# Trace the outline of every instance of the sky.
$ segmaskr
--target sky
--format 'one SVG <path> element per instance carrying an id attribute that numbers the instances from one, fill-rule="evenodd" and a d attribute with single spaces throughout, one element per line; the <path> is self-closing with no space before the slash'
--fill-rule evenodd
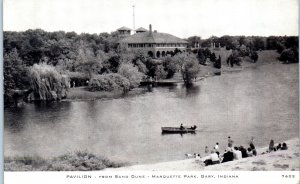
<path id="1" fill-rule="evenodd" d="M 211 36 L 236 35 L 244 35 L 248 36 L 255 35 L 259 36 L 282 35 L 298 35 L 298 0 L 4 0 L 3 21 L 4 31 L 22 31 L 39 28 L 48 31 L 74 31 L 78 33 L 92 33 L 111 32 L 123 26 L 133 28 L 133 10 L 132 6 L 135 5 L 135 28 L 143 27 L 148 29 L 150 24 L 152 24 L 152 29 L 161 32 L 169 33 L 179 37 L 184 38 L 197 35 L 203 38 L 207 38 Z"/>

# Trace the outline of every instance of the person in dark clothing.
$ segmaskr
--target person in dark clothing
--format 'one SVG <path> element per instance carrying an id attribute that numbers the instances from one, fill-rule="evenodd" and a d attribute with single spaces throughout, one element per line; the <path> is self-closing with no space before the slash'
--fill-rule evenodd
<path id="1" fill-rule="evenodd" d="M 222 163 L 230 161 L 233 161 L 234 155 L 233 157 L 233 152 L 225 150 L 225 154 L 224 152 L 223 157 Z"/>
<path id="2" fill-rule="evenodd" d="M 271 139 L 269 146 L 269 152 L 275 151 L 274 150 L 274 140 Z"/>
<path id="3" fill-rule="evenodd" d="M 239 149 L 240 150 L 242 154 L 242 158 L 244 158 L 248 157 L 247 150 L 242 146 L 240 146 Z"/>
<path id="4" fill-rule="evenodd" d="M 183 124 L 181 122 L 180 129 L 183 130 L 184 129 Z"/>
<path id="5" fill-rule="evenodd" d="M 288 148 L 286 143 L 284 142 L 282 145 L 281 150 L 287 150 Z"/>
<path id="6" fill-rule="evenodd" d="M 255 156 L 257 155 L 257 152 L 253 143 L 250 143 L 250 147 L 252 151 L 254 157 Z"/>
<path id="7" fill-rule="evenodd" d="M 277 150 L 281 150 L 282 146 L 281 148 L 281 143 L 279 143 L 276 148 Z"/>

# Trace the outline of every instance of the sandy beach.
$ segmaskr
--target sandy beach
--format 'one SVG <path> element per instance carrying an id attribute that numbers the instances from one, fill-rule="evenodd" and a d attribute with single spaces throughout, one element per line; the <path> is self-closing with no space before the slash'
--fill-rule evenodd
<path id="1" fill-rule="evenodd" d="M 274 152 L 263 154 L 268 148 L 267 146 L 262 148 L 257 148 L 258 155 L 254 157 L 244 158 L 243 159 L 220 164 L 205 167 L 203 163 L 195 160 L 194 158 L 176 161 L 165 162 L 152 164 L 140 165 L 135 165 L 126 167 L 114 168 L 108 168 L 103 171 L 135 171 L 139 170 L 144 171 L 219 171 L 223 170 L 230 171 L 295 171 L 300 170 L 300 143 L 298 138 L 295 138 L 287 141 L 286 142 L 288 146 L 288 150 L 282 150 Z"/>

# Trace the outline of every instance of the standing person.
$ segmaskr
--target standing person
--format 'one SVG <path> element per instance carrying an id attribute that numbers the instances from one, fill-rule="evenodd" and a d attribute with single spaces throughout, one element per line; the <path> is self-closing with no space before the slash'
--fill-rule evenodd
<path id="1" fill-rule="evenodd" d="M 219 155 L 220 154 L 219 149 L 219 143 L 217 142 L 214 148 L 215 152 Z"/>
<path id="2" fill-rule="evenodd" d="M 256 156 L 257 154 L 256 147 L 255 149 L 254 142 L 254 137 L 252 136 L 250 141 L 249 144 L 250 147 L 253 155 Z"/>
<path id="3" fill-rule="evenodd" d="M 273 151 L 274 149 L 274 140 L 272 138 L 270 141 L 269 148 L 269 152 Z"/>
<path id="4" fill-rule="evenodd" d="M 249 142 L 249 144 L 254 144 L 254 137 L 252 136 Z"/>
<path id="5" fill-rule="evenodd" d="M 228 140 L 228 147 L 232 148 L 231 147 L 233 146 L 233 142 L 234 142 L 229 135 Z"/>
<path id="6" fill-rule="evenodd" d="M 208 146 L 205 146 L 205 154 L 206 156 L 209 152 Z"/>

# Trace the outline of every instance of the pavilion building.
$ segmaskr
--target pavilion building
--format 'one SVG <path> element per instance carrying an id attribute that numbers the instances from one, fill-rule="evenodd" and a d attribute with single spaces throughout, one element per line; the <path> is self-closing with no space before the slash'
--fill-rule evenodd
<path id="1" fill-rule="evenodd" d="M 145 51 L 148 55 L 149 56 L 153 58 L 157 58 L 164 57 L 170 54 L 171 55 L 173 54 L 175 50 L 182 52 L 185 52 L 187 47 L 188 42 L 184 40 L 170 34 L 157 32 L 156 30 L 152 31 L 152 27 L 150 23 L 149 27 L 149 31 L 144 28 L 139 28 L 137 29 L 135 34 L 131 35 L 128 35 L 119 41 L 120 46 L 130 51 L 139 50 Z M 122 30 L 118 29 L 119 34 L 123 34 Z"/>

